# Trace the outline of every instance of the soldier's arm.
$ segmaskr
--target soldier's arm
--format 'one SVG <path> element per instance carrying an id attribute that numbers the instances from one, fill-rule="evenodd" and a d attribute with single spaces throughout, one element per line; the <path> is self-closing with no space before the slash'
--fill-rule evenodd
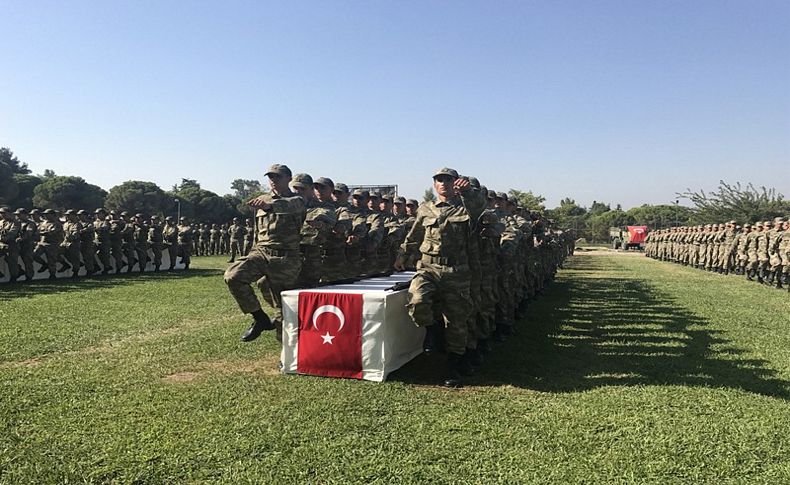
<path id="1" fill-rule="evenodd" d="M 469 190 L 460 192 L 462 203 L 468 212 L 473 220 L 477 220 L 485 209 L 486 209 L 487 201 L 479 191 Z"/>

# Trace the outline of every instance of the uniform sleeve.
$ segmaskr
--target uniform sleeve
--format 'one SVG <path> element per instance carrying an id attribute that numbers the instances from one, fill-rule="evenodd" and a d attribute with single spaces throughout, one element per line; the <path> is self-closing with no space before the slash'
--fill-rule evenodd
<path id="1" fill-rule="evenodd" d="M 485 198 L 483 198 L 481 192 L 473 190 L 469 190 L 465 192 L 461 192 L 461 199 L 464 206 L 469 213 L 473 220 L 477 220 L 486 208 L 487 202 Z"/>
<path id="2" fill-rule="evenodd" d="M 425 227 L 423 223 L 425 217 L 422 211 L 418 211 L 415 221 L 400 248 L 398 257 L 404 259 L 417 254 L 425 236 Z"/>

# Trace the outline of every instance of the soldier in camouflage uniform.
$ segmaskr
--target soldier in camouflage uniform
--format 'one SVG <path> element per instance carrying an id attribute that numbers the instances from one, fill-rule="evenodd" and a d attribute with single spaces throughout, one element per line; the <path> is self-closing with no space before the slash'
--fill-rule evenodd
<path id="1" fill-rule="evenodd" d="M 159 220 L 158 216 L 154 215 L 150 219 L 150 224 L 148 228 L 148 237 L 147 242 L 152 254 L 152 256 L 154 267 L 154 272 L 159 272 L 162 262 L 162 254 L 164 247 L 164 241 L 163 228 Z"/>
<path id="2" fill-rule="evenodd" d="M 748 235 L 751 231 L 751 224 L 745 224 L 742 231 L 736 234 L 735 241 L 736 269 L 735 273 L 738 275 L 745 275 L 747 270 L 748 256 L 746 250 L 748 238 Z"/>
<path id="3" fill-rule="evenodd" d="M 405 238 L 405 233 L 397 217 L 393 212 L 393 203 L 394 197 L 389 194 L 385 194 L 380 197 L 379 208 L 384 226 L 384 234 L 381 244 L 378 246 L 376 258 L 377 260 L 376 273 L 392 273 L 394 261 L 397 254 L 398 248 Z"/>
<path id="4" fill-rule="evenodd" d="M 179 244 L 178 239 L 179 232 L 175 220 L 172 216 L 167 216 L 165 219 L 165 225 L 163 226 L 162 233 L 163 241 L 169 257 L 169 270 L 173 270 L 177 262 Z"/>
<path id="5" fill-rule="evenodd" d="M 106 219 L 107 215 L 104 209 L 99 208 L 94 211 L 95 219 L 93 222 L 95 238 L 95 243 L 97 250 L 98 257 L 102 267 L 102 274 L 105 275 L 109 273 L 111 267 L 110 258 L 111 249 L 110 232 L 110 224 Z"/>
<path id="6" fill-rule="evenodd" d="M 242 255 L 245 256 L 249 253 L 253 246 L 255 241 L 255 229 L 253 221 L 251 218 L 247 218 L 245 224 L 245 232 L 243 252 Z"/>
<path id="7" fill-rule="evenodd" d="M 225 272 L 225 281 L 232 295 L 238 304 L 242 312 L 253 316 L 253 322 L 242 337 L 243 342 L 256 339 L 263 330 L 276 329 L 281 341 L 282 323 L 282 307 L 281 292 L 294 287 L 301 268 L 301 257 L 299 249 L 301 229 L 306 217 L 306 209 L 304 200 L 289 189 L 292 175 L 290 170 L 286 165 L 274 164 L 266 174 L 269 179 L 272 193 L 260 196 L 247 202 L 256 212 L 258 234 L 257 241 L 250 254 L 231 264 Z M 264 313 L 256 296 L 250 285 L 256 281 L 265 299 L 275 310 L 274 322 Z"/>
<path id="8" fill-rule="evenodd" d="M 468 362 L 465 357 L 468 327 L 467 322 L 470 311 L 470 276 L 468 256 L 469 245 L 472 229 L 471 220 L 479 217 L 484 207 L 484 199 L 470 190 L 471 186 L 468 180 L 459 179 L 456 171 L 448 168 L 442 168 L 434 176 L 434 188 L 438 194 L 438 200 L 421 205 L 414 225 L 404 241 L 395 264 L 397 270 L 402 271 L 408 254 L 419 249 L 421 256 L 418 270 L 411 282 L 407 307 L 410 315 L 418 326 L 430 327 L 435 324 L 435 315 L 440 315 L 440 324 L 445 327 L 444 338 L 448 357 L 443 380 L 445 387 L 458 387 L 462 385 L 461 373 L 467 370 Z"/>
<path id="9" fill-rule="evenodd" d="M 29 217 L 25 209 L 20 208 L 15 211 L 20 226 L 19 233 L 19 249 L 24 268 L 25 280 L 28 282 L 32 280 L 34 275 L 34 267 L 33 254 L 36 238 L 37 240 L 37 226 Z"/>
<path id="10" fill-rule="evenodd" d="M 345 271 L 341 273 L 343 278 L 354 278 L 358 277 L 362 274 L 363 250 L 368 231 L 367 220 L 367 213 L 365 203 L 367 194 L 364 190 L 356 189 L 352 198 L 353 204 L 349 204 L 349 188 L 344 184 L 336 184 L 333 194 L 333 199 L 339 208 L 345 208 L 351 221 L 350 233 L 347 235 L 345 243 L 345 259 L 347 263 Z"/>
<path id="11" fill-rule="evenodd" d="M 322 254 L 322 273 L 321 278 L 322 282 L 336 281 L 347 278 L 348 266 L 346 255 L 346 244 L 353 227 L 353 219 L 347 207 L 347 203 L 343 204 L 339 202 L 348 196 L 348 187 L 343 183 L 334 184 L 330 179 L 322 177 L 316 180 L 314 185 L 316 197 L 322 202 L 331 200 L 335 208 L 335 216 L 336 222 L 334 228 L 327 236 Z"/>
<path id="12" fill-rule="evenodd" d="M 315 287 L 320 281 L 322 273 L 321 261 L 325 243 L 333 230 L 337 222 L 334 203 L 331 199 L 332 180 L 321 177 L 318 191 L 322 194 L 323 200 L 316 199 L 313 179 L 307 174 L 295 174 L 291 183 L 292 190 L 304 199 L 306 210 L 306 216 L 301 230 L 300 251 L 302 258 L 302 263 L 296 286 L 303 288 Z"/>
<path id="13" fill-rule="evenodd" d="M 44 220 L 38 226 L 38 230 L 39 240 L 33 253 L 33 259 L 43 267 L 38 272 L 48 271 L 50 275 L 49 279 L 55 279 L 57 270 L 56 263 L 60 258 L 60 245 L 63 240 L 63 231 L 62 224 L 57 220 L 55 211 L 51 209 L 47 209 L 43 211 Z M 41 258 L 42 254 L 46 256 L 46 262 Z"/>
<path id="14" fill-rule="evenodd" d="M 9 272 L 10 282 L 15 282 L 19 275 L 19 247 L 18 242 L 20 231 L 20 225 L 15 216 L 8 207 L 0 207 L 0 258 L 5 258 Z M 0 272 L 0 277 L 3 277 L 2 272 Z"/>
<path id="15" fill-rule="evenodd" d="M 81 239 L 82 225 L 78 220 L 76 211 L 70 209 L 65 212 L 66 221 L 63 225 L 64 239 L 61 245 L 64 253 L 73 271 L 72 278 L 78 278 L 81 262 Z"/>
<path id="16" fill-rule="evenodd" d="M 773 228 L 766 234 L 767 242 L 767 252 L 768 256 L 767 279 L 768 284 L 774 285 L 778 288 L 782 287 L 781 277 L 782 269 L 782 264 L 781 257 L 779 253 L 779 246 L 785 233 L 783 228 L 784 220 L 782 217 L 778 217 L 773 220 Z"/>
<path id="17" fill-rule="evenodd" d="M 123 247 L 124 240 L 123 240 L 126 223 L 114 210 L 109 213 L 110 219 L 109 223 L 110 225 L 110 239 L 111 255 L 115 262 L 115 274 L 119 274 L 124 264 L 123 261 L 124 254 Z"/>
<path id="18" fill-rule="evenodd" d="M 230 257 L 228 262 L 231 263 L 235 261 L 237 255 L 241 256 L 244 255 L 243 246 L 244 239 L 247 233 L 245 227 L 240 224 L 240 218 L 233 218 L 233 224 L 228 228 Z"/>
<path id="19" fill-rule="evenodd" d="M 785 220 L 783 224 L 783 235 L 779 243 L 778 250 L 782 266 L 781 284 L 785 286 L 789 293 L 790 291 L 790 220 Z"/>
<path id="20" fill-rule="evenodd" d="M 185 270 L 188 270 L 191 262 L 191 257 L 194 246 L 195 230 L 188 222 L 187 217 L 181 217 L 177 228 L 178 234 L 178 250 L 181 261 L 185 266 Z"/>

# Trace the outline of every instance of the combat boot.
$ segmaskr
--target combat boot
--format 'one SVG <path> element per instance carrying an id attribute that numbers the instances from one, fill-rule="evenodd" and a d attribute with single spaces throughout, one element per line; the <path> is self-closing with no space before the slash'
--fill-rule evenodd
<path id="1" fill-rule="evenodd" d="M 253 313 L 253 320 L 248 329 L 242 336 L 241 340 L 245 342 L 249 342 L 257 339 L 264 330 L 274 330 L 275 326 L 271 321 L 267 314 L 261 310 L 258 310 Z"/>
<path id="2" fill-rule="evenodd" d="M 433 323 L 435 324 L 426 327 L 426 333 L 423 344 L 423 351 L 427 354 L 432 354 L 441 351 L 441 337 L 439 329 L 439 323 Z"/>
<path id="3" fill-rule="evenodd" d="M 450 388 L 458 388 L 463 387 L 462 377 L 458 369 L 463 356 L 458 354 L 450 353 L 447 356 L 446 366 L 443 378 L 443 386 Z"/>

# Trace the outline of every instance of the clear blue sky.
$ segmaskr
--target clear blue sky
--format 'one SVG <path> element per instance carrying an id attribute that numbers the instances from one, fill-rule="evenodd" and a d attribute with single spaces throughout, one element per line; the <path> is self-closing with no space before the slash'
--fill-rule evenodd
<path id="1" fill-rule="evenodd" d="M 644 203 L 666 203 L 687 187 L 711 189 L 722 179 L 774 186 L 790 198 L 790 1 L 457 1 L 120 1 L 83 2 L 0 0 L 3 30 L 0 46 L 0 145 L 9 147 L 38 174 L 48 168 L 61 175 L 79 175 L 105 188 L 129 179 L 152 180 L 167 189 L 183 177 L 195 178 L 207 189 L 227 194 L 232 178 L 261 178 L 265 168 L 274 161 L 288 164 L 292 169 L 356 184 L 397 183 L 404 195 L 420 198 L 435 168 L 447 165 L 477 176 L 491 188 L 531 190 L 546 196 L 550 207 L 567 195 L 588 206 L 594 199 L 630 207 Z"/>

